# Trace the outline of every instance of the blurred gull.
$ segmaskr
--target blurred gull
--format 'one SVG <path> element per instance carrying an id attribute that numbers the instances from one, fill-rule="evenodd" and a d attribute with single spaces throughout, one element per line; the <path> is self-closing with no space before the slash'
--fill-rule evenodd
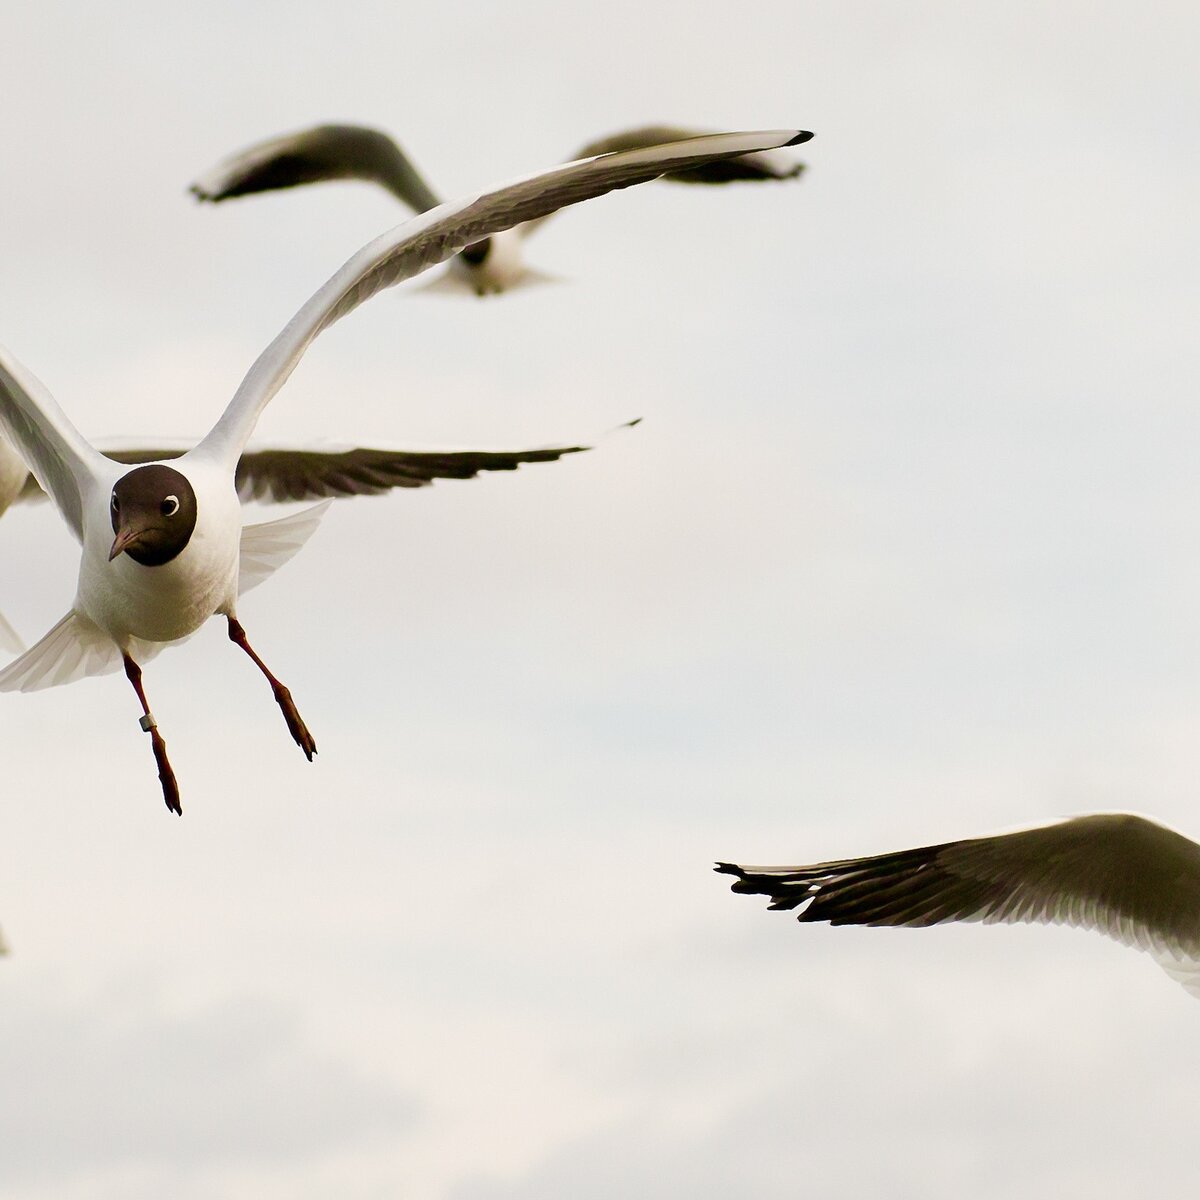
<path id="1" fill-rule="evenodd" d="M 756 867 L 719 863 L 715 870 L 737 876 L 732 891 L 771 897 L 770 909 L 799 910 L 797 920 L 837 925 L 926 926 L 954 921 L 1057 923 L 1093 930 L 1146 952 L 1191 993 L 1200 997 L 1200 845 L 1142 816 L 1118 813 L 1077 816 L 1046 826 L 881 855 L 802 866 Z"/>
<path id="2" fill-rule="evenodd" d="M 256 143 L 205 172 L 189 189 L 199 200 L 217 202 L 238 196 L 325 181 L 355 179 L 381 185 L 418 214 L 435 207 L 441 202 L 397 142 L 376 129 L 354 125 L 321 125 Z M 552 278 L 523 264 L 522 241 L 545 219 L 540 217 L 471 244 L 452 259 L 449 272 L 431 286 L 471 291 L 480 296 Z M 664 173 L 662 179 L 705 184 L 791 179 L 803 172 L 804 164 L 779 149 L 768 149 Z M 641 149 L 705 135 L 703 131 L 667 126 L 647 126 L 621 132 L 587 144 L 574 157 L 580 159 L 613 152 Z"/>
<path id="3" fill-rule="evenodd" d="M 82 437 L 41 383 L 6 352 L 0 351 L 0 424 L 82 545 L 77 595 L 67 615 L 36 645 L 0 672 L 0 690 L 32 690 L 124 668 L 142 709 L 141 727 L 150 733 L 166 807 L 181 813 L 178 785 L 143 689 L 140 664 L 170 642 L 187 637 L 214 614 L 226 617 L 229 636 L 266 676 L 292 736 L 310 761 L 317 747 L 290 694 L 251 647 L 235 613 L 238 592 L 266 577 L 295 553 L 315 528 L 325 504 L 268 524 L 244 526 L 235 481 L 237 465 L 263 409 L 287 379 L 315 337 L 380 290 L 414 276 L 467 246 L 521 222 L 542 218 L 561 207 L 646 181 L 670 171 L 805 140 L 812 135 L 789 131 L 719 135 L 573 162 L 433 209 L 380 236 L 353 256 L 298 312 L 252 366 L 219 420 L 199 444 L 171 462 L 151 462 L 127 471 Z"/>

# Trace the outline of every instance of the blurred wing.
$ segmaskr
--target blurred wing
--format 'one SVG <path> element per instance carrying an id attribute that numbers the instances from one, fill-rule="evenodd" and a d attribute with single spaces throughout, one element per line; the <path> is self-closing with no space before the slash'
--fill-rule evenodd
<path id="1" fill-rule="evenodd" d="M 397 451 L 361 448 L 338 451 L 317 451 L 282 449 L 248 451 L 239 460 L 236 475 L 238 495 L 244 500 L 293 501 L 324 497 L 380 494 L 394 488 L 415 488 L 425 486 L 437 479 L 470 479 L 485 471 L 511 471 L 526 463 L 552 462 L 568 454 L 579 452 L 588 448 L 577 446 L 509 452 L 464 451 L 452 452 Z"/>
<path id="2" fill-rule="evenodd" d="M 798 915 L 800 921 L 880 926 L 926 926 L 953 921 L 1061 923 L 1094 930 L 1151 954 L 1191 991 L 1200 985 L 1200 845 L 1147 819 L 1127 814 L 1096 814 L 1006 835 L 960 841 L 890 854 L 797 867 L 761 868 L 719 864 L 717 870 L 737 876 L 733 891 L 770 896 L 772 909 L 792 910 L 806 905 Z"/>
<path id="3" fill-rule="evenodd" d="M 784 180 L 797 177 L 805 170 L 805 164 L 783 150 L 762 150 L 727 159 L 665 173 L 662 179 L 679 182 L 713 184 L 740 181 Z M 581 148 L 575 157 L 580 158 L 680 141 L 706 135 L 707 131 L 667 126 L 652 125 L 619 132 L 597 140 Z"/>
<path id="4" fill-rule="evenodd" d="M 723 134 L 571 163 L 432 210 L 382 235 L 351 258 L 305 305 L 253 365 L 220 420 L 198 448 L 198 453 L 213 457 L 232 469 L 266 404 L 280 388 L 316 336 L 380 290 L 412 277 L 480 239 L 578 202 L 653 179 L 667 171 L 804 140 L 811 136 L 791 131 L 763 133 Z"/>
<path id="5" fill-rule="evenodd" d="M 240 545 L 239 584 L 239 596 L 264 581 L 298 552 L 315 531 L 332 501 L 327 500 L 321 503 L 271 522 L 243 526 Z"/>
<path id="6" fill-rule="evenodd" d="M 82 516 L 84 496 L 107 476 L 103 458 L 77 431 L 43 385 L 5 350 L 0 349 L 0 431 L 7 435 L 41 487 L 50 494 L 76 538 L 82 540 Z"/>
<path id="7" fill-rule="evenodd" d="M 196 180 L 188 189 L 198 200 L 216 202 L 238 196 L 327 181 L 353 179 L 371 182 L 385 187 L 418 213 L 437 206 L 440 201 L 398 145 L 388 135 L 370 128 L 353 125 L 322 125 L 260 142 L 219 163 Z"/>

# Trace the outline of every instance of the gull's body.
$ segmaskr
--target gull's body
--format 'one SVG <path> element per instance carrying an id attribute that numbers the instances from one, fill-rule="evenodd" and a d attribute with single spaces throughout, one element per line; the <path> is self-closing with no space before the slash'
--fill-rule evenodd
<path id="1" fill-rule="evenodd" d="M 399 145 L 384 132 L 358 125 L 320 125 L 256 143 L 207 170 L 189 189 L 198 200 L 215 202 L 239 196 L 322 182 L 352 179 L 382 187 L 418 214 L 438 205 L 437 195 Z M 480 296 L 508 291 L 520 285 L 550 278 L 525 264 L 523 242 L 546 218 L 536 218 L 471 245 L 452 259 L 448 272 L 439 282 Z M 804 170 L 803 164 L 777 148 L 667 173 L 661 178 L 686 183 L 715 184 L 792 179 Z M 611 153 L 643 149 L 705 135 L 704 131 L 668 126 L 645 126 L 616 133 L 589 143 L 571 157 L 581 159 Z"/>
<path id="2" fill-rule="evenodd" d="M 226 617 L 230 637 L 265 674 L 295 741 L 310 760 L 317 747 L 288 692 L 251 648 L 235 613 L 238 590 L 260 580 L 295 551 L 316 523 L 311 513 L 243 529 L 235 481 L 239 461 L 261 413 L 319 334 L 378 291 L 412 277 L 467 247 L 524 221 L 541 219 L 558 208 L 655 178 L 664 172 L 803 140 L 812 135 L 784 132 L 721 135 L 570 163 L 431 210 L 374 240 L 356 254 L 305 304 L 255 362 L 218 421 L 198 445 L 177 458 L 124 469 L 81 436 L 43 385 L 8 354 L 0 352 L 0 424 L 83 547 L 77 592 L 70 612 L 37 644 L 0 673 L 0 690 L 29 690 L 123 667 L 142 707 L 142 727 L 150 733 L 166 804 L 181 812 L 177 784 L 142 686 L 140 662 L 166 643 L 187 636 L 214 614 Z"/>
<path id="3" fill-rule="evenodd" d="M 1196 996 L 1200 996 L 1200 845 L 1146 818 L 1124 812 L 1077 816 L 1050 825 L 885 854 L 802 866 L 756 867 L 719 863 L 716 870 L 737 876 L 733 891 L 771 897 L 771 909 L 796 910 L 799 921 L 878 926 L 926 926 L 955 921 L 1062 923 L 1093 930 L 1151 954 L 1162 967 Z"/>

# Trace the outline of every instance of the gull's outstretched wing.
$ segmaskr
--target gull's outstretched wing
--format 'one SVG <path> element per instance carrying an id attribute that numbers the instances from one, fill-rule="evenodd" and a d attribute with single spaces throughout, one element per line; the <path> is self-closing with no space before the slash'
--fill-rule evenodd
<path id="1" fill-rule="evenodd" d="M 379 494 L 395 488 L 419 488 L 440 479 L 471 479 L 486 471 L 513 471 L 523 464 L 553 462 L 565 456 L 586 451 L 588 446 L 563 446 L 514 451 L 421 451 L 355 447 L 341 448 L 249 447 L 238 461 L 235 477 L 238 494 L 243 501 L 287 502 L 332 497 Z M 186 444 L 169 445 L 164 442 L 147 446 L 111 448 L 101 443 L 103 456 L 129 466 L 180 458 L 188 449 Z M 32 475 L 17 500 L 24 501 L 45 497 Z"/>
<path id="2" fill-rule="evenodd" d="M 441 262 L 468 245 L 520 223 L 542 217 L 562 207 L 656 178 L 664 173 L 750 152 L 807 141 L 811 133 L 792 131 L 720 134 L 570 163 L 431 210 L 382 235 L 358 252 L 311 298 L 253 364 L 222 417 L 194 453 L 215 458 L 232 470 L 266 404 L 283 384 L 318 334 L 382 289 L 400 283 Z"/>
<path id="3" fill-rule="evenodd" d="M 511 452 L 465 451 L 438 452 L 394 451 L 358 448 L 323 452 L 283 449 L 248 451 L 239 461 L 236 475 L 238 491 L 242 499 L 283 502 L 325 497 L 378 494 L 394 488 L 415 488 L 425 486 L 437 479 L 470 479 L 485 471 L 511 471 L 526 463 L 550 462 L 588 448 L 576 446 Z"/>
<path id="4" fill-rule="evenodd" d="M 925 926 L 954 921 L 1061 923 L 1093 930 L 1149 953 L 1191 992 L 1200 996 L 1200 845 L 1152 821 L 1130 814 L 1093 814 L 1015 833 L 958 841 L 888 854 L 795 867 L 745 867 L 721 862 L 716 870 L 737 876 L 734 892 L 768 895 L 771 909 L 798 910 L 799 921 L 878 926 Z"/>
<path id="5" fill-rule="evenodd" d="M 352 125 L 321 125 L 254 144 L 206 171 L 188 189 L 198 200 L 216 202 L 242 195 L 326 181 L 350 179 L 363 180 L 383 186 L 419 214 L 441 203 L 400 147 L 386 134 L 367 127 Z"/>
<path id="6" fill-rule="evenodd" d="M 43 489 L 50 494 L 76 538 L 83 540 L 82 518 L 84 498 L 90 490 L 108 479 L 105 460 L 75 428 L 43 385 L 6 351 L 0 348 L 0 430 L 8 437 Z"/>
<path id="7" fill-rule="evenodd" d="M 713 184 L 741 181 L 785 180 L 797 177 L 805 170 L 805 164 L 783 150 L 765 150 L 664 173 L 663 179 L 677 182 Z M 580 159 L 603 154 L 675 142 L 704 135 L 710 131 L 659 125 L 649 125 L 615 133 L 588 143 L 573 156 Z"/>

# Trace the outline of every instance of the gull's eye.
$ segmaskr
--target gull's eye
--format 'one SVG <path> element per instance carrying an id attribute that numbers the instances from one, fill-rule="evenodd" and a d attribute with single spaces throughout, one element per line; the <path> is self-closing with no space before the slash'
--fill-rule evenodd
<path id="1" fill-rule="evenodd" d="M 118 512 L 120 507 L 119 500 L 115 492 L 111 495 L 111 506 L 113 513 Z"/>
<path id="2" fill-rule="evenodd" d="M 162 502 L 160 506 L 160 510 L 164 516 L 170 517 L 174 515 L 179 511 L 180 505 L 179 499 L 174 495 L 168 495 Z"/>

